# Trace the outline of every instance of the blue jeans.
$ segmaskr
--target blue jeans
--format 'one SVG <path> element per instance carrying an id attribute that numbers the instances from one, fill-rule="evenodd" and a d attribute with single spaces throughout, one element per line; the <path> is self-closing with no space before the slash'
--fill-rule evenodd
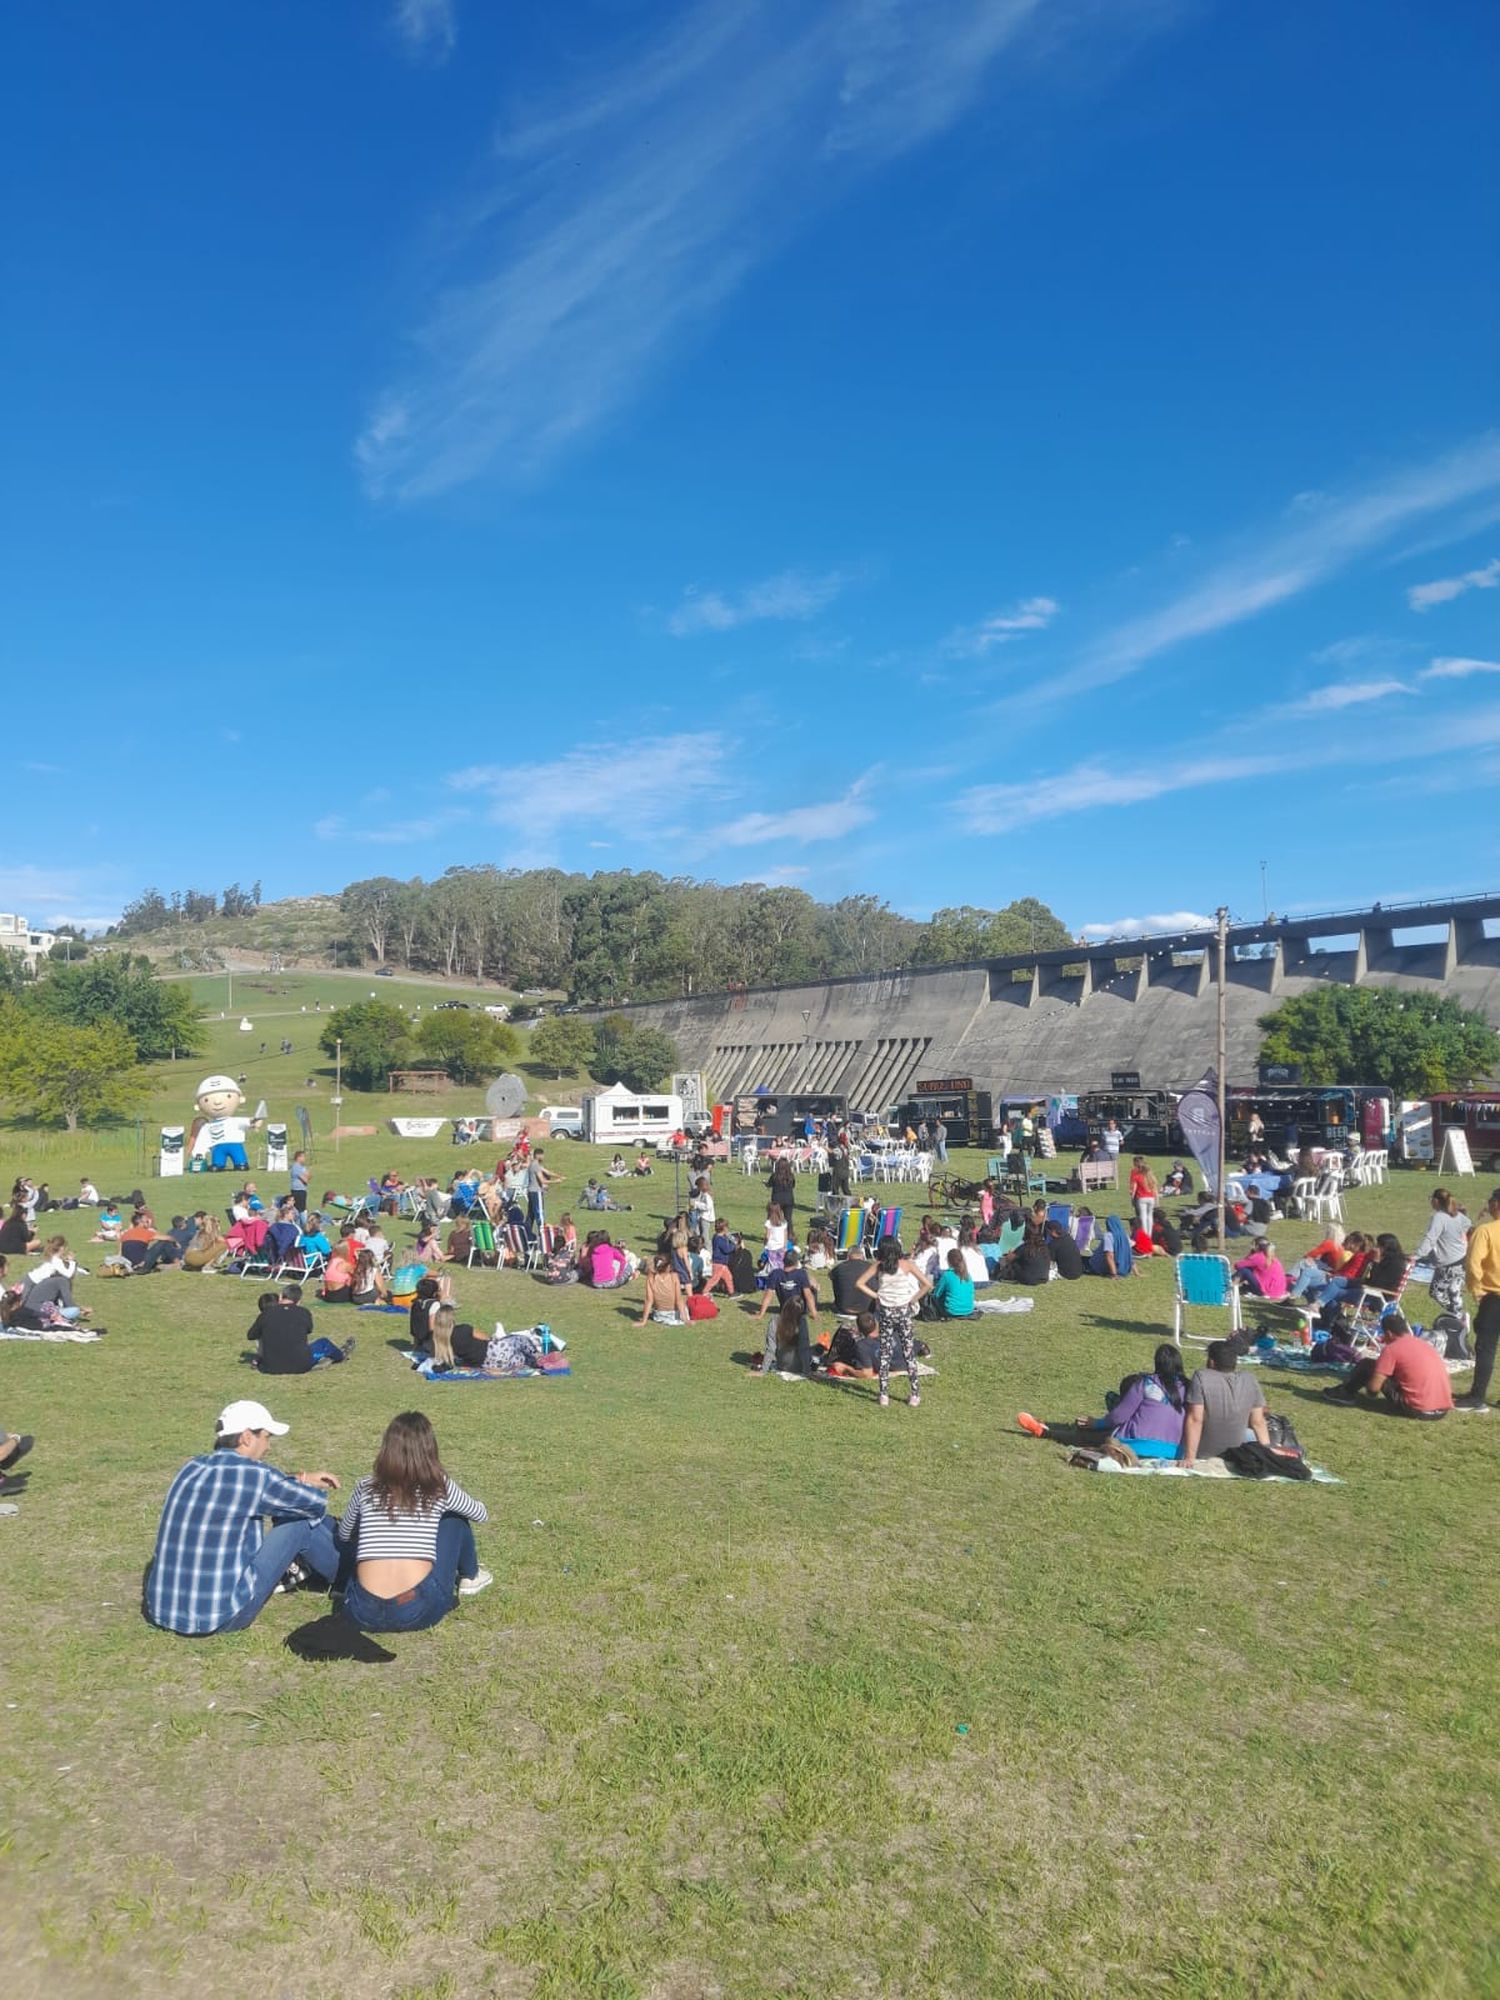
<path id="1" fill-rule="evenodd" d="M 316 1521 L 300 1518 L 275 1523 L 264 1537 L 252 1566 L 253 1581 L 250 1597 L 239 1613 L 215 1630 L 224 1632 L 245 1630 L 253 1622 L 294 1560 L 299 1560 L 331 1585 L 339 1570 L 340 1554 L 331 1524 L 326 1517 Z"/>
<path id="2" fill-rule="evenodd" d="M 309 1350 L 316 1362 L 325 1361 L 336 1363 L 343 1362 L 346 1357 L 344 1349 L 325 1337 L 318 1337 L 309 1343 Z"/>
<path id="3" fill-rule="evenodd" d="M 401 1600 L 377 1598 L 362 1588 L 356 1576 L 350 1578 L 342 1602 L 343 1613 L 361 1630 L 376 1632 L 418 1631 L 435 1625 L 452 1609 L 458 1578 L 473 1578 L 479 1570 L 473 1529 L 467 1518 L 446 1512 L 439 1522 L 434 1564 L 427 1577 Z"/>

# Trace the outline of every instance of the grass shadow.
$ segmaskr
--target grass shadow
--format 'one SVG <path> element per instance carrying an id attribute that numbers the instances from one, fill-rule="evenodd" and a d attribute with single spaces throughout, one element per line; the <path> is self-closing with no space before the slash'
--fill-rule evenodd
<path id="1" fill-rule="evenodd" d="M 1163 1320 L 1145 1320 L 1129 1319 L 1090 1313 L 1080 1314 L 1080 1324 L 1090 1327 L 1147 1336 L 1159 1342 L 1170 1335 L 1170 1324 Z"/>

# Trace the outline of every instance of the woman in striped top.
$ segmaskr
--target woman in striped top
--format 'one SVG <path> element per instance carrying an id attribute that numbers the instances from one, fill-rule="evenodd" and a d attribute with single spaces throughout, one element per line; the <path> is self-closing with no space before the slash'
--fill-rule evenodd
<path id="1" fill-rule="evenodd" d="M 408 1412 L 393 1418 L 384 1436 L 372 1474 L 357 1482 L 339 1525 L 338 1540 L 354 1547 L 355 1570 L 343 1597 L 343 1613 L 363 1630 L 383 1632 L 426 1629 L 440 1621 L 453 1606 L 455 1595 L 475 1595 L 494 1580 L 478 1563 L 472 1524 L 487 1522 L 487 1509 L 452 1480 L 442 1466 L 432 1425 L 422 1412 Z"/>

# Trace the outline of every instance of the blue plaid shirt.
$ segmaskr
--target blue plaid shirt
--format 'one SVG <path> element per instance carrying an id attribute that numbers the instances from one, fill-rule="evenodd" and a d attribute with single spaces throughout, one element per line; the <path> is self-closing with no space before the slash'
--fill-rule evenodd
<path id="1" fill-rule="evenodd" d="M 148 1616 L 154 1624 L 182 1635 L 213 1633 L 243 1608 L 251 1593 L 251 1568 L 263 1540 L 262 1516 L 320 1519 L 327 1512 L 324 1492 L 300 1483 L 272 1466 L 224 1448 L 193 1458 L 178 1472 L 169 1490 L 161 1517 L 147 1593 Z"/>

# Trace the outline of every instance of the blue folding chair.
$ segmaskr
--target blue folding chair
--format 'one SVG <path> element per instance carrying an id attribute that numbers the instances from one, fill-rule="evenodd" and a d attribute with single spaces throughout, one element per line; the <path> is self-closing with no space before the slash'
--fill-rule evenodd
<path id="1" fill-rule="evenodd" d="M 1222 1255 L 1206 1253 L 1184 1253 L 1175 1260 L 1176 1292 L 1174 1303 L 1174 1336 L 1179 1346 L 1190 1340 L 1203 1346 L 1209 1343 L 1201 1337 L 1184 1333 L 1184 1315 L 1188 1306 L 1228 1311 L 1230 1333 L 1239 1331 L 1242 1325 L 1240 1293 L 1234 1285 L 1230 1260 Z"/>

